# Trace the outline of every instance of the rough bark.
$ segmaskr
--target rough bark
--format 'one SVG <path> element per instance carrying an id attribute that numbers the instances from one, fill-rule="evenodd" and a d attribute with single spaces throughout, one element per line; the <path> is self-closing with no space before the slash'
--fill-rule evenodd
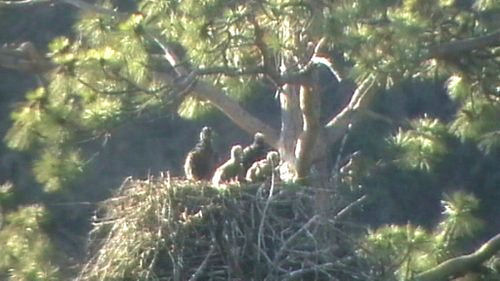
<path id="1" fill-rule="evenodd" d="M 281 130 L 278 148 L 281 158 L 284 163 L 281 168 L 281 174 L 283 178 L 290 179 L 295 177 L 294 167 L 296 160 L 294 152 L 297 144 L 297 139 L 302 129 L 302 119 L 300 107 L 300 101 L 299 96 L 300 86 L 296 85 L 288 84 L 283 86 L 279 94 L 281 109 Z"/>
<path id="2" fill-rule="evenodd" d="M 300 108 L 302 113 L 303 129 L 300 135 L 295 149 L 296 163 L 296 179 L 300 181 L 307 178 L 312 164 L 314 155 L 313 154 L 314 149 L 320 130 L 320 101 L 319 92 L 307 86 L 302 86 L 300 90 Z"/>
<path id="3" fill-rule="evenodd" d="M 484 262 L 490 258 L 500 250 L 500 233 L 499 233 L 481 246 L 478 250 L 470 254 L 457 257 L 448 260 L 429 270 L 423 272 L 417 275 L 413 279 L 413 281 L 442 281 L 449 280 L 450 277 L 455 276 L 459 276 L 482 264 Z"/>
<path id="4" fill-rule="evenodd" d="M 251 135 L 253 135 L 258 132 L 262 132 L 267 143 L 273 147 L 278 148 L 279 139 L 276 130 L 272 128 L 245 110 L 236 102 L 225 94 L 218 88 L 204 81 L 198 81 L 193 88 L 195 95 L 201 98 L 203 98 L 209 101 L 220 110 L 237 125 Z"/>
<path id="5" fill-rule="evenodd" d="M 372 77 L 368 77 L 358 86 L 354 92 L 348 105 L 338 114 L 333 117 L 325 126 L 327 133 L 328 143 L 334 143 L 342 139 L 349 127 L 351 125 L 355 123 L 360 119 L 362 110 L 368 107 L 375 96 L 375 92 L 373 88 L 375 81 Z"/>

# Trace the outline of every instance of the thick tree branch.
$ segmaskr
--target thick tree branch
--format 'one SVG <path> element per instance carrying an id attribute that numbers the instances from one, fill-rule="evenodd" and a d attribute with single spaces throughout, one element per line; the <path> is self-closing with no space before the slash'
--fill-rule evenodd
<path id="1" fill-rule="evenodd" d="M 334 143 L 342 138 L 348 129 L 349 125 L 357 122 L 361 115 L 359 113 L 360 110 L 367 107 L 371 102 L 374 95 L 373 91 L 373 87 L 375 83 L 375 79 L 370 76 L 360 84 L 354 92 L 349 103 L 340 113 L 336 115 L 325 125 L 325 129 L 327 130 L 328 140 L 330 143 Z"/>
<path id="2" fill-rule="evenodd" d="M 31 42 L 25 42 L 21 44 L 16 48 L 8 46 L 0 47 L 0 67 L 2 67 L 28 73 L 41 74 L 45 72 L 49 71 L 56 66 L 49 60 L 45 58 L 38 53 L 36 49 Z"/>
<path id="3" fill-rule="evenodd" d="M 278 147 L 279 139 L 277 131 L 255 117 L 240 106 L 239 104 L 222 92 L 222 90 L 204 81 L 198 81 L 193 88 L 195 95 L 201 98 L 203 98 L 209 101 L 229 118 L 237 125 L 248 133 L 252 135 L 258 132 L 262 132 L 267 143 L 277 149 Z"/>
<path id="4" fill-rule="evenodd" d="M 266 73 L 275 83 L 280 84 L 280 76 L 275 66 L 273 58 L 272 53 L 267 45 L 264 40 L 264 30 L 260 26 L 258 22 L 254 17 L 249 19 L 252 24 L 254 28 L 255 40 L 255 44 L 260 51 L 263 60 L 262 64 L 264 69 Z"/>
<path id="5" fill-rule="evenodd" d="M 219 67 L 208 67 L 200 69 L 196 71 L 198 75 L 202 76 L 207 75 L 216 75 L 221 74 L 226 76 L 233 77 L 248 75 L 255 75 L 262 74 L 266 73 L 264 68 L 259 66 L 252 68 L 243 69 L 226 67 L 225 66 L 221 66 Z"/>
<path id="6" fill-rule="evenodd" d="M 431 269 L 418 274 L 413 280 L 418 281 L 442 281 L 449 280 L 449 277 L 454 276 L 458 276 L 465 273 L 475 267 L 483 263 L 499 251 L 500 251 L 500 233 L 499 233 L 481 246 L 480 248 L 473 253 L 453 258 L 446 261 Z"/>
<path id="7" fill-rule="evenodd" d="M 279 91 L 279 97 L 281 109 L 281 125 L 280 146 L 279 148 L 280 156 L 283 162 L 293 164 L 296 160 L 294 152 L 298 138 L 302 130 L 303 122 L 301 114 L 299 94 L 300 92 L 300 85 L 285 84 Z M 289 176 L 292 178 L 293 174 Z"/>
<path id="8" fill-rule="evenodd" d="M 173 85 L 177 89 L 179 94 L 172 98 L 178 100 L 182 99 L 185 94 L 189 94 L 184 89 L 188 87 L 191 94 L 199 98 L 204 99 L 209 101 L 237 125 L 251 135 L 260 132 L 264 135 L 265 141 L 271 146 L 277 149 L 279 139 L 277 131 L 255 117 L 239 105 L 238 103 L 228 96 L 220 89 L 207 82 L 200 80 L 196 81 L 196 72 L 193 72 L 184 79 L 180 79 L 171 75 L 172 74 L 161 72 L 156 72 L 155 77 L 169 85 Z"/>
<path id="9" fill-rule="evenodd" d="M 487 35 L 482 36 L 474 38 L 471 38 L 444 43 L 430 48 L 429 53 L 427 59 L 432 58 L 442 58 L 453 57 L 465 52 L 471 51 L 477 49 L 496 46 L 500 46 L 500 29 L 494 32 Z"/>
<path id="10" fill-rule="evenodd" d="M 307 86 L 302 86 L 300 90 L 300 108 L 302 113 L 303 127 L 302 132 L 299 137 L 295 150 L 297 179 L 302 180 L 306 178 L 309 174 L 309 172 L 314 156 L 311 152 L 313 151 L 316 144 L 320 129 L 320 100 L 319 93 L 317 90 Z"/>
<path id="11" fill-rule="evenodd" d="M 192 90 L 197 97 L 208 100 L 234 122 L 234 123 L 247 132 L 252 135 L 258 132 L 262 133 L 267 143 L 273 147 L 278 149 L 278 135 L 276 131 L 264 123 L 242 108 L 239 104 L 229 97 L 220 89 L 204 81 L 197 81 L 193 86 Z M 179 80 L 187 77 L 186 73 L 188 70 L 184 67 L 175 67 L 181 65 L 181 58 L 179 58 L 171 48 L 162 44 L 158 40 L 151 36 L 155 41 L 165 52 L 165 57 L 168 62 L 176 71 L 177 77 L 169 77 L 166 73 L 163 79 L 167 79 L 169 84 L 177 85 Z M 197 72 L 191 72 L 190 74 L 195 73 L 197 76 Z"/>

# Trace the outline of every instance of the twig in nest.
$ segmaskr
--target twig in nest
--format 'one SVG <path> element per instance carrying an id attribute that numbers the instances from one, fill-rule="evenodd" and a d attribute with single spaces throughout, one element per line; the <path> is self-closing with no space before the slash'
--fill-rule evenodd
<path id="1" fill-rule="evenodd" d="M 260 250 L 261 249 L 263 241 L 263 235 L 264 223 L 266 218 L 266 214 L 273 195 L 274 187 L 275 186 L 274 179 L 274 171 L 272 174 L 271 180 L 271 184 L 269 192 L 269 195 L 266 201 L 259 226 L 257 246 Z M 258 260 L 260 263 L 260 252 L 259 250 Z"/>
<path id="2" fill-rule="evenodd" d="M 305 274 L 318 271 L 322 271 L 322 269 L 325 269 L 330 268 L 334 266 L 334 263 L 326 263 L 324 264 L 316 265 L 311 267 L 303 268 L 298 270 L 292 271 L 287 274 L 286 275 L 283 280 L 294 280 L 299 277 Z"/>
<path id="3" fill-rule="evenodd" d="M 284 251 L 287 249 L 288 245 L 292 242 L 304 231 L 320 218 L 320 215 L 315 215 L 296 232 L 287 239 L 282 245 L 276 255 L 274 261 L 275 266 L 279 261 L 282 256 Z"/>
<path id="4" fill-rule="evenodd" d="M 209 251 L 204 259 L 200 265 L 197 269 L 191 276 L 189 280 L 190 281 L 196 281 L 201 275 L 205 269 L 207 265 L 209 260 L 213 253 L 215 249 L 214 245 L 211 245 Z"/>
<path id="5" fill-rule="evenodd" d="M 337 213 L 333 219 L 333 221 L 336 221 L 340 219 L 353 209 L 364 202 L 369 197 L 365 194 L 356 200 L 352 202 Z"/>

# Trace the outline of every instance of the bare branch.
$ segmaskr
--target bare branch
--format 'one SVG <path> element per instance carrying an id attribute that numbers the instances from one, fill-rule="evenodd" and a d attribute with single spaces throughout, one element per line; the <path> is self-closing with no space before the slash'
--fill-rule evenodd
<path id="1" fill-rule="evenodd" d="M 352 210 L 358 206 L 362 204 L 367 200 L 368 196 L 365 194 L 356 200 L 352 202 L 337 213 L 332 220 L 333 222 L 337 221 L 345 216 Z"/>
<path id="2" fill-rule="evenodd" d="M 259 251 L 259 253 L 258 258 L 260 262 L 260 254 L 261 252 L 265 252 L 262 248 L 262 246 L 264 239 L 264 234 L 263 236 L 264 230 L 264 223 L 267 218 L 266 214 L 273 196 L 274 194 L 274 189 L 275 185 L 274 178 L 274 172 L 272 172 L 272 179 L 268 197 L 265 203 L 264 209 L 263 209 L 260 222 L 259 225 L 257 237 L 257 248 L 263 250 Z M 272 169 L 274 170 L 274 166 Z"/>
<path id="3" fill-rule="evenodd" d="M 17 6 L 32 5 L 41 3 L 52 2 L 52 0 L 20 0 L 18 1 L 0 1 L 0 7 L 5 6 Z"/>
<path id="4" fill-rule="evenodd" d="M 310 218 L 308 222 L 307 222 L 298 230 L 285 241 L 284 242 L 281 246 L 276 255 L 274 259 L 274 264 L 277 265 L 283 254 L 289 245 L 305 231 L 314 223 L 320 218 L 320 215 L 314 215 L 314 216 Z"/>
<path id="5" fill-rule="evenodd" d="M 258 132 L 262 133 L 267 143 L 273 147 L 278 149 L 278 142 L 279 138 L 276 130 L 272 128 L 265 123 L 258 119 L 240 106 L 238 103 L 228 96 L 220 89 L 204 81 L 198 81 L 194 87 L 193 90 L 198 97 L 207 99 L 209 101 L 237 125 L 251 135 L 253 135 Z"/>
<path id="6" fill-rule="evenodd" d="M 304 268 L 297 270 L 291 271 L 286 274 L 282 277 L 284 281 L 285 280 L 296 280 L 302 276 L 309 273 L 314 272 L 322 271 L 323 270 L 332 268 L 334 265 L 334 263 L 328 262 L 329 263 L 320 264 L 309 267 Z"/>
<path id="7" fill-rule="evenodd" d="M 243 69 L 220 66 L 221 67 L 211 67 L 199 69 L 196 72 L 200 75 L 215 75 L 222 74 L 226 76 L 234 77 L 238 76 L 251 75 L 263 74 L 265 73 L 265 69 L 264 68 L 259 66 L 251 68 Z"/>
<path id="8" fill-rule="evenodd" d="M 264 135 L 266 142 L 274 148 L 278 148 L 278 134 L 275 129 L 273 129 L 241 107 L 237 102 L 230 98 L 220 89 L 204 81 L 197 81 L 192 87 L 192 92 L 198 97 L 209 101 L 223 113 L 231 119 L 234 123 L 247 132 L 252 135 L 260 131 Z M 150 37 L 162 48 L 165 54 L 165 58 L 170 65 L 176 70 L 177 77 L 172 77 L 166 73 L 158 77 L 161 79 L 166 80 L 168 84 L 175 85 L 179 85 L 179 79 L 193 74 L 198 75 L 197 71 L 188 73 L 186 68 L 181 66 L 181 60 L 169 46 L 163 44 L 153 36 L 145 33 Z"/>
<path id="9" fill-rule="evenodd" d="M 224 91 L 207 82 L 200 80 L 193 83 L 188 83 L 192 94 L 199 98 L 208 100 L 217 108 L 234 122 L 238 126 L 251 135 L 260 132 L 264 135 L 265 141 L 274 148 L 277 148 L 279 139 L 278 134 L 275 129 L 258 119 L 243 108 L 234 100 L 225 94 Z M 182 82 L 188 79 L 179 79 L 168 73 L 158 72 L 155 74 L 156 78 L 168 84 L 180 89 L 186 89 L 186 82 Z M 190 75 L 196 75 L 196 72 L 192 72 Z M 189 79 L 190 82 L 195 80 Z"/>
<path id="10" fill-rule="evenodd" d="M 460 54 L 466 52 L 478 49 L 489 47 L 500 46 L 500 29 L 487 35 L 471 38 L 444 43 L 430 48 L 429 53 L 427 59 L 432 58 L 443 58 L 452 57 Z"/>
<path id="11" fill-rule="evenodd" d="M 325 127 L 328 131 L 329 135 L 328 138 L 330 142 L 334 142 L 342 138 L 348 128 L 349 124 L 355 123 L 359 117 L 358 111 L 363 108 L 369 105 L 370 101 L 373 96 L 372 89 L 375 83 L 375 79 L 371 76 L 369 76 L 358 86 L 353 95 L 349 103 L 340 113 L 335 116 L 327 123 Z"/>
<path id="12" fill-rule="evenodd" d="M 209 251 L 204 259 L 198 268 L 191 276 L 189 280 L 190 281 L 194 281 L 198 280 L 198 279 L 204 271 L 207 265 L 210 258 L 215 250 L 214 244 L 213 246 L 212 244 L 209 250 Z"/>
<path id="13" fill-rule="evenodd" d="M 38 52 L 31 42 L 24 42 L 16 48 L 11 46 L 5 46 L 0 48 L 0 67 L 2 67 L 29 73 L 40 74 L 51 70 L 55 67 L 50 60 L 44 57 L 40 54 Z"/>

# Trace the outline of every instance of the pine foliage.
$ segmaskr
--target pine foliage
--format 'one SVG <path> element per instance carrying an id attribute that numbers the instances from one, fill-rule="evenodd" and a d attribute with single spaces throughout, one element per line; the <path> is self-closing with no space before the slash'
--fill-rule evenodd
<path id="1" fill-rule="evenodd" d="M 484 224 L 473 212 L 478 206 L 478 201 L 473 195 L 459 191 L 446 196 L 442 201 L 443 213 L 441 221 L 433 232 L 410 224 L 404 225 L 390 225 L 381 227 L 375 230 L 371 230 L 364 238 L 363 247 L 367 248 L 368 257 L 373 267 L 384 280 L 395 278 L 399 280 L 414 280 L 416 274 L 427 270 L 436 266 L 442 262 L 461 253 L 460 243 L 465 241 L 465 237 L 471 239 Z M 488 279 L 499 277 L 493 272 L 484 272 Z"/>
<path id="2" fill-rule="evenodd" d="M 404 131 L 400 130 L 396 135 L 389 139 L 389 145 L 401 153 L 397 156 L 401 158 L 394 160 L 411 169 L 418 169 L 426 171 L 429 171 L 442 160 L 447 153 L 447 133 L 445 125 L 441 123 L 436 119 L 418 119 L 413 122 L 413 129 Z"/>
<path id="3" fill-rule="evenodd" d="M 461 190 L 450 195 L 446 195 L 442 202 L 444 219 L 440 225 L 442 238 L 445 243 L 450 243 L 460 238 L 467 237 L 473 237 L 483 228 L 484 224 L 475 214 L 475 213 L 479 207 L 479 200 L 474 195 L 465 193 Z"/>
<path id="4" fill-rule="evenodd" d="M 0 249 L 0 279 L 8 281 L 30 281 L 34 280 L 47 281 L 54 281 L 61 280 L 58 267 L 50 261 L 54 259 L 55 252 L 50 240 L 43 232 L 43 228 L 47 221 L 47 212 L 42 206 L 36 205 L 22 207 L 15 211 L 6 214 L 4 225 L 0 230 L 0 244 L 2 245 Z"/>
<path id="5" fill-rule="evenodd" d="M 94 154 L 81 148 L 89 141 L 105 142 L 113 128 L 139 116 L 169 111 L 178 102 L 171 99 L 180 91 L 159 78 L 159 71 L 170 71 L 161 67 L 165 53 L 161 46 L 176 46 L 176 54 L 188 70 L 197 70 L 204 81 L 212 83 L 234 99 L 242 101 L 264 82 L 263 68 L 270 68 L 276 71 L 300 71 L 311 55 L 311 44 L 323 37 L 327 50 L 337 55 L 339 65 L 354 67 L 347 75 L 355 81 L 362 81 L 367 77 L 374 77 L 379 88 L 392 89 L 402 81 L 414 79 L 446 80 L 449 93 L 460 109 L 453 131 L 462 139 L 472 138 L 485 153 L 494 152 L 498 146 L 498 128 L 486 121 L 497 117 L 498 99 L 498 71 L 497 48 L 484 48 L 477 52 L 468 52 L 452 58 L 433 57 L 433 50 L 445 43 L 487 35 L 497 30 L 498 24 L 490 19 L 498 7 L 495 1 L 475 1 L 473 5 L 467 5 L 461 1 L 438 1 L 416 0 L 394 1 L 338 1 L 326 4 L 320 9 L 310 3 L 270 0 L 257 4 L 250 1 L 195 0 L 183 1 L 165 1 L 150 0 L 137 2 L 137 11 L 123 18 L 84 12 L 74 26 L 75 38 L 57 37 L 49 45 L 49 56 L 58 68 L 50 74 L 47 87 L 28 92 L 26 101 L 12 114 L 15 124 L 5 138 L 10 147 L 22 150 L 30 149 L 38 155 L 38 163 L 33 167 L 41 167 L 50 161 L 43 156 L 59 150 L 83 163 Z M 185 118 L 197 119 L 206 117 L 213 108 L 211 104 L 194 96 L 189 96 L 181 101 L 178 113 Z M 404 132 L 399 134 L 397 142 L 433 150 L 424 154 L 443 153 L 436 140 L 405 140 L 414 137 Z M 50 174 L 49 169 L 38 168 L 35 173 L 48 172 L 37 178 L 50 189 L 69 183 L 74 176 L 62 180 L 57 172 Z M 425 154 L 407 162 L 410 166 L 428 169 L 432 163 Z M 85 166 L 81 162 L 74 166 L 82 170 Z"/>

